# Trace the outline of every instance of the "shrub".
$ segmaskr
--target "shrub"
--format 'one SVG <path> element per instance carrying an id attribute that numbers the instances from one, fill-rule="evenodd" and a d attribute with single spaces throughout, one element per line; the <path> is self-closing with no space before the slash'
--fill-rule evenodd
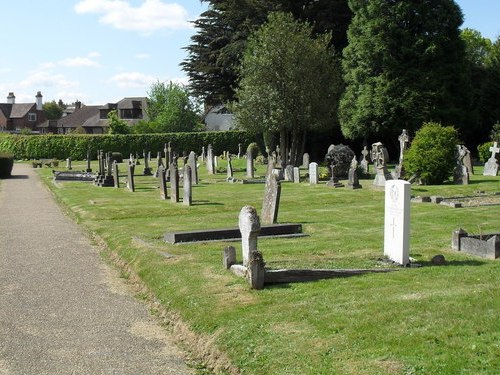
<path id="1" fill-rule="evenodd" d="M 336 177 L 343 177 L 347 176 L 353 158 L 355 154 L 350 147 L 342 144 L 337 145 L 333 145 L 329 147 L 328 152 L 325 157 L 325 160 L 329 166 L 334 165 L 334 171 Z"/>
<path id="2" fill-rule="evenodd" d="M 449 178 L 452 174 L 456 165 L 455 154 L 458 138 L 457 130 L 450 126 L 444 127 L 437 123 L 430 122 L 424 124 L 422 128 L 418 130 L 410 147 L 405 153 L 404 160 L 404 166 L 405 170 L 408 175 L 417 175 L 423 184 L 441 184 Z"/>
<path id="3" fill-rule="evenodd" d="M 493 146 L 493 142 L 487 142 L 477 146 L 477 147 L 479 158 L 482 163 L 486 163 L 491 156 L 491 151 L 488 149 Z M 496 158 L 500 163 L 500 154 L 496 154 Z"/>
<path id="4" fill-rule="evenodd" d="M 112 152 L 111 156 L 111 160 L 112 162 L 115 161 L 118 163 L 122 163 L 123 161 L 123 157 L 122 153 L 118 152 Z"/>
<path id="5" fill-rule="evenodd" d="M 14 158 L 13 154 L 10 153 L 0 152 L 0 178 L 7 178 L 11 176 L 11 174 L 13 167 L 14 162 Z"/>

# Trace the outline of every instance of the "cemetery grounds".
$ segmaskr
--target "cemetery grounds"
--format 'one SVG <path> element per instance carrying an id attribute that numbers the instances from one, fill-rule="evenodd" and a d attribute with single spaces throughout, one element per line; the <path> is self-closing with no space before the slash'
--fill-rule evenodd
<path id="1" fill-rule="evenodd" d="M 264 184 L 227 183 L 225 171 L 207 176 L 205 165 L 199 166 L 200 185 L 193 185 L 193 205 L 189 207 L 160 199 L 158 180 L 151 176 L 140 176 L 142 168 L 139 164 L 136 168 L 135 193 L 128 191 L 122 176 L 120 189 L 96 187 L 92 183 L 53 181 L 50 168 L 39 169 L 39 173 L 64 208 L 103 247 L 102 256 L 122 269 L 121 276 L 141 286 L 136 295 L 149 302 L 153 313 L 168 318 L 167 326 L 194 359 L 201 359 L 207 366 L 199 365 L 199 373 L 209 373 L 208 367 L 219 373 L 270 374 L 500 374 L 500 315 L 499 260 L 487 260 L 452 251 L 451 236 L 453 230 L 461 228 L 472 234 L 500 232 L 500 205 L 455 208 L 429 203 L 411 203 L 410 256 L 423 267 L 401 269 L 396 272 L 372 274 L 310 282 L 270 285 L 259 291 L 251 290 L 247 282 L 222 268 L 222 251 L 225 246 L 235 246 L 241 262 L 241 245 L 237 242 L 210 242 L 171 245 L 163 241 L 164 232 L 173 231 L 238 227 L 238 213 L 244 205 L 251 205 L 261 210 Z M 360 179 L 363 189 L 331 188 L 324 184 L 311 185 L 305 180 L 299 184 L 283 182 L 278 219 L 279 223 L 301 223 L 308 237 L 259 239 L 258 245 L 268 268 L 371 268 L 388 267 L 379 261 L 383 254 L 384 192 L 372 186 L 372 179 Z M 477 167 L 469 185 L 412 186 L 412 195 L 475 196 L 478 190 L 487 194 L 500 192 L 500 177 L 482 177 L 482 169 Z M 245 159 L 232 159 L 236 178 L 245 178 Z M 445 266 L 433 266 L 429 261 L 436 254 L 443 254 L 448 262 Z M 256 178 L 264 178 L 266 166 L 257 164 Z M 85 170 L 86 162 L 73 162 L 73 170 Z M 121 175 L 125 176 L 126 164 L 120 164 Z M 222 159 L 219 168 L 226 166 Z"/>

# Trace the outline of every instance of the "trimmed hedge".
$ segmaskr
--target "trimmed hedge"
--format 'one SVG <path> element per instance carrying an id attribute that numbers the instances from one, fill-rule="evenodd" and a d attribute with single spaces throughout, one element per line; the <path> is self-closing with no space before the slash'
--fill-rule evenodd
<path id="1" fill-rule="evenodd" d="M 13 167 L 14 162 L 14 158 L 13 154 L 10 153 L 0 152 L 0 178 L 7 178 L 11 176 L 11 174 Z"/>
<path id="2" fill-rule="evenodd" d="M 87 150 L 91 151 L 92 157 L 96 158 L 98 150 L 117 152 L 127 155 L 134 153 L 142 154 L 143 150 L 157 152 L 164 149 L 165 143 L 171 142 L 172 148 L 181 155 L 193 151 L 200 154 L 202 146 L 210 144 L 216 154 L 225 151 L 237 153 L 239 143 L 246 145 L 253 141 L 253 137 L 248 133 L 240 131 L 225 131 L 223 132 L 196 132 L 182 133 L 109 135 L 111 134 L 99 135 L 80 134 L 60 135 L 16 135 L 6 134 L 0 136 L 0 151 L 6 151 L 12 153 L 16 159 L 31 159 L 50 158 L 65 159 L 70 157 L 74 160 L 84 160 L 87 156 Z"/>

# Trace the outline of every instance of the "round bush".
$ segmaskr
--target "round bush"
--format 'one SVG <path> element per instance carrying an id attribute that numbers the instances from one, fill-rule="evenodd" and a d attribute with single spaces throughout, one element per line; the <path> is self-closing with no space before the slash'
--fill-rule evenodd
<path id="1" fill-rule="evenodd" d="M 417 175 L 423 184 L 441 184 L 448 179 L 452 175 L 456 165 L 455 155 L 456 147 L 458 143 L 458 133 L 453 127 L 449 126 L 444 127 L 437 123 L 425 123 L 420 130 L 418 130 L 410 147 L 405 153 L 404 160 L 404 168 L 408 176 Z"/>
<path id="2" fill-rule="evenodd" d="M 10 153 L 0 152 L 0 178 L 7 178 L 11 176 L 11 174 L 13 167 L 14 162 L 14 158 L 13 154 Z"/>
<path id="3" fill-rule="evenodd" d="M 116 161 L 118 163 L 122 163 L 123 161 L 123 157 L 122 153 L 118 152 L 112 152 L 111 155 L 111 161 Z"/>
<path id="4" fill-rule="evenodd" d="M 336 177 L 347 177 L 348 173 L 352 160 L 355 154 L 350 147 L 342 144 L 337 145 L 331 145 L 328 150 L 328 152 L 325 157 L 325 159 L 328 165 L 334 165 L 334 171 Z"/>

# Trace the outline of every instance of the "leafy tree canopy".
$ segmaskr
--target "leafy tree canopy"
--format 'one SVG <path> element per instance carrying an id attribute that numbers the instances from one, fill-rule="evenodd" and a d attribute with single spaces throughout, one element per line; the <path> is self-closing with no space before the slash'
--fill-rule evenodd
<path id="1" fill-rule="evenodd" d="M 46 117 L 49 120 L 56 120 L 61 118 L 63 113 L 63 109 L 54 101 L 52 101 L 44 103 L 42 107 Z"/>
<path id="2" fill-rule="evenodd" d="M 289 156 L 287 163 L 298 165 L 307 131 L 316 128 L 325 128 L 334 124 L 335 111 L 341 86 L 341 77 L 339 64 L 330 47 L 331 36 L 326 34 L 313 38 L 313 31 L 311 26 L 296 20 L 290 13 L 270 13 L 267 22 L 250 37 L 247 49 L 241 63 L 241 80 L 236 92 L 238 101 L 232 106 L 239 127 L 254 132 L 269 132 L 279 134 L 282 154 Z"/>
<path id="3" fill-rule="evenodd" d="M 130 128 L 125 120 L 120 119 L 116 110 L 113 110 L 109 112 L 107 116 L 108 120 L 108 133 L 111 134 L 129 134 L 130 132 Z"/>

